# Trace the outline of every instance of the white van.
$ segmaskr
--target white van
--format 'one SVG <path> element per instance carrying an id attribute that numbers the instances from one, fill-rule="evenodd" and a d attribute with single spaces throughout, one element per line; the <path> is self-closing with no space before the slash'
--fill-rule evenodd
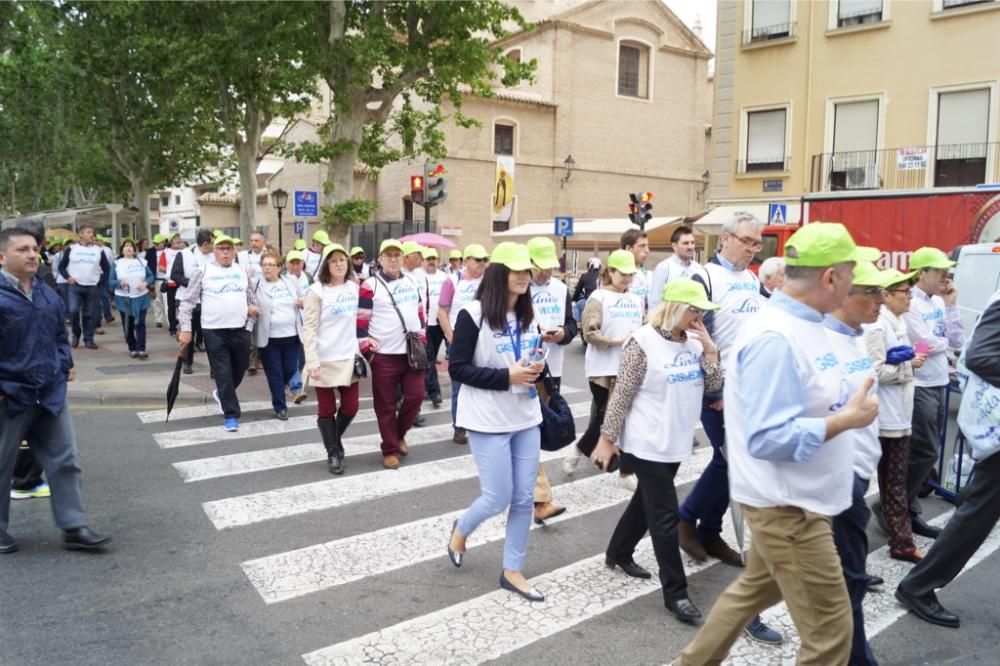
<path id="1" fill-rule="evenodd" d="M 958 292 L 957 301 L 965 331 L 970 332 L 993 295 L 1000 287 L 1000 243 L 983 243 L 963 246 L 960 251 L 955 272 L 954 284 Z"/>

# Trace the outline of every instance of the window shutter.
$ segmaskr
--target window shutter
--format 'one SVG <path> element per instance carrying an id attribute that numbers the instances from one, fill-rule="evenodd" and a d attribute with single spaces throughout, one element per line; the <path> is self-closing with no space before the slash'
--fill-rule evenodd
<path id="1" fill-rule="evenodd" d="M 639 49 L 633 46 L 621 44 L 619 50 L 618 95 L 639 96 L 639 90 L 640 64 L 641 54 Z"/>
<path id="2" fill-rule="evenodd" d="M 838 19 L 844 19 L 876 13 L 881 14 L 883 4 L 882 0 L 839 0 L 838 9 Z"/>
<path id="3" fill-rule="evenodd" d="M 834 132 L 833 143 L 834 161 L 833 170 L 840 171 L 854 167 L 864 167 L 876 163 L 878 115 L 878 100 L 867 100 L 856 102 L 835 104 L 834 113 Z"/>
<path id="4" fill-rule="evenodd" d="M 990 101 L 990 89 L 983 89 L 944 93 L 940 93 L 939 100 L 937 131 L 937 159 L 982 158 L 986 157 L 986 144 L 988 140 L 988 124 Z"/>
<path id="5" fill-rule="evenodd" d="M 765 29 L 780 26 L 787 26 L 790 22 L 790 0 L 753 0 L 752 7 L 752 29 L 754 34 L 767 34 L 775 31 Z"/>
<path id="6" fill-rule="evenodd" d="M 746 161 L 748 166 L 754 163 L 784 163 L 785 153 L 785 135 L 786 109 L 776 109 L 774 110 L 748 112 Z"/>

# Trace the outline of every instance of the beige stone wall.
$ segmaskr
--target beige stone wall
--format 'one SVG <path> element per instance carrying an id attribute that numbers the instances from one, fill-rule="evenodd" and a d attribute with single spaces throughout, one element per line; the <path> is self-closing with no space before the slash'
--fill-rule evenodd
<path id="1" fill-rule="evenodd" d="M 1000 28 L 1000 2 L 941 12 L 940 0 L 885 0 L 888 14 L 881 23 L 838 29 L 830 29 L 831 2 L 795 0 L 795 37 L 745 46 L 740 43 L 750 0 L 719 0 L 711 201 L 716 203 L 799 196 L 809 189 L 811 157 L 830 151 L 829 99 L 880 94 L 884 99 L 880 149 L 934 144 L 934 127 L 929 121 L 930 94 L 934 87 L 1000 81 L 996 41 Z M 785 174 L 735 174 L 740 145 L 746 138 L 740 135 L 741 108 L 774 103 L 790 103 L 791 126 L 790 169 Z M 784 184 L 782 196 L 761 193 L 763 179 L 780 178 Z M 995 94 L 991 101 L 993 117 L 997 117 L 1000 102 Z M 995 122 L 989 141 L 998 141 Z"/>

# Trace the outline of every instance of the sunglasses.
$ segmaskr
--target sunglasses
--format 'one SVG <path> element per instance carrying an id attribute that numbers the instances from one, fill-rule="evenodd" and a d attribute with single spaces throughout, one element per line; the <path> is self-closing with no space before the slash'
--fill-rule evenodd
<path id="1" fill-rule="evenodd" d="M 703 309 L 690 305 L 689 304 L 688 309 L 693 315 L 704 315 L 707 311 Z"/>

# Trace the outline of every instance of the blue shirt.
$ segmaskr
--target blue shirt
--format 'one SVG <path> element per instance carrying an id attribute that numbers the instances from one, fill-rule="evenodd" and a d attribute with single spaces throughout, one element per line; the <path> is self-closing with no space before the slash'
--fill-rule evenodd
<path id="1" fill-rule="evenodd" d="M 808 462 L 826 439 L 826 426 L 824 417 L 804 417 L 802 399 L 805 389 L 793 351 L 784 337 L 776 332 L 767 332 L 750 343 L 739 352 L 736 359 L 736 371 L 744 388 L 740 395 L 741 409 L 745 424 L 748 451 L 751 456 L 762 460 Z M 768 303 L 804 321 L 818 323 L 823 321 L 823 315 L 816 310 L 790 297 L 781 291 L 776 291 Z M 755 382 L 746 382 L 745 377 L 756 378 Z"/>

